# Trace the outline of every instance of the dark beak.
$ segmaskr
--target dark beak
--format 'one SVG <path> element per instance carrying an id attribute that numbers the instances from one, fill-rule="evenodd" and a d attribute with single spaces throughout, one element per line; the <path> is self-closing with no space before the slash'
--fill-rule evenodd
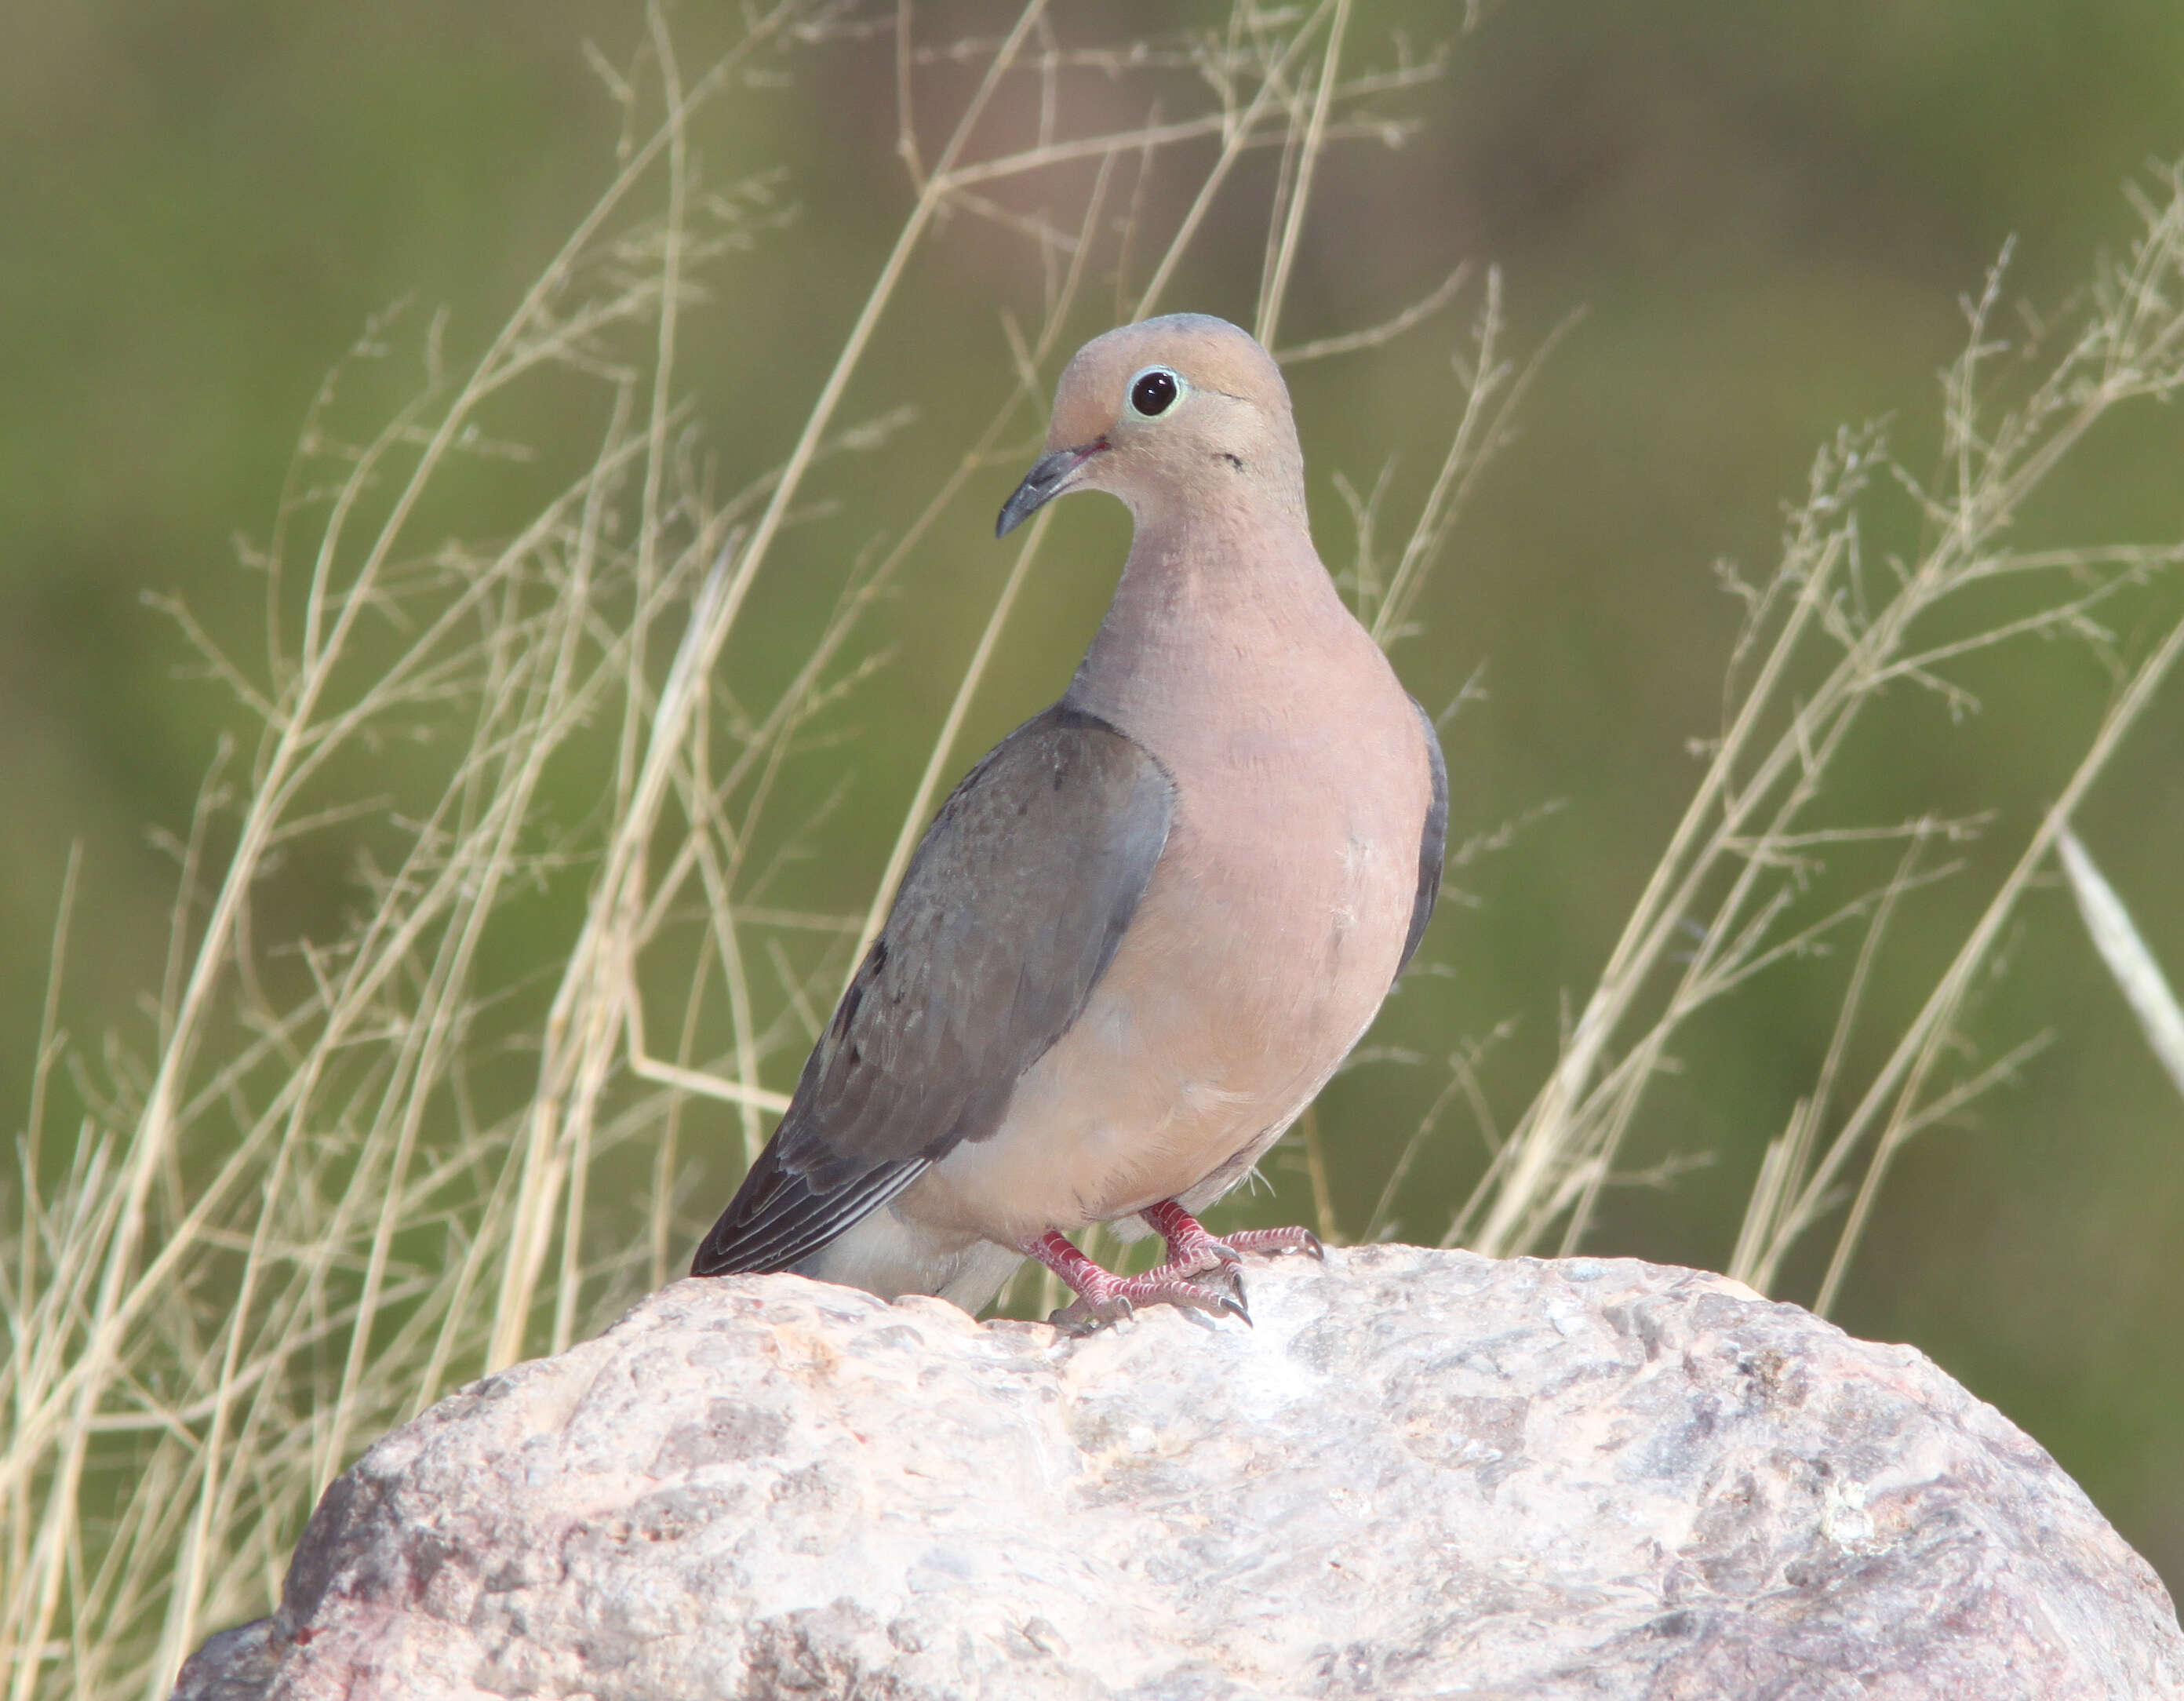
<path id="1" fill-rule="evenodd" d="M 996 524 L 995 537 L 1005 537 L 1043 505 L 1068 488 L 1075 474 L 1085 463 L 1109 447 L 1104 436 L 1084 446 L 1056 450 L 1040 457 L 1001 509 Z"/>

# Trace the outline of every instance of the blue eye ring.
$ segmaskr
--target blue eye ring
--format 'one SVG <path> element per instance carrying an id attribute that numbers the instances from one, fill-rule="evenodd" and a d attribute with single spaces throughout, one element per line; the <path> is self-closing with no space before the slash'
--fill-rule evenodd
<path id="1" fill-rule="evenodd" d="M 1145 368 L 1131 378 L 1127 393 L 1130 410 L 1141 417 L 1150 419 L 1168 413 L 1187 392 L 1188 387 L 1178 373 L 1162 365 Z"/>

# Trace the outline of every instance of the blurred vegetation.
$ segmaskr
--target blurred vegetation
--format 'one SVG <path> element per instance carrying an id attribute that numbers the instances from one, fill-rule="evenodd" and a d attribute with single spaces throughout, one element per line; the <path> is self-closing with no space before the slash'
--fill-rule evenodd
<path id="1" fill-rule="evenodd" d="M 1966 310 L 2014 236 L 1996 332 L 2016 348 L 2059 317 L 2138 223 L 2123 192 L 2184 150 L 2184 12 L 2152 0 L 1861 0 L 1830 8 L 1504 4 L 1460 32 L 1453 8 L 1359 0 L 1349 28 L 1360 70 L 1451 49 L 1444 75 L 1375 99 L 1403 138 L 1346 137 L 1321 162 L 1280 335 L 1287 346 L 1376 324 L 1468 264 L 1454 306 L 1384 347 L 1292 372 L 1323 553 L 1339 569 L 1357 555 L 1342 482 L 1407 517 L 1424 500 L 1462 403 L 1447 358 L 1469 345 L 1493 265 L 1512 360 L 1552 343 L 1392 654 L 1411 689 L 1436 712 L 1479 682 L 1446 728 L 1455 834 L 1485 836 L 1373 1042 L 1322 1099 L 1326 1203 L 1344 1230 L 1362 1233 L 1384 1183 L 1451 1075 L 1440 1060 L 1476 1048 L 1479 1098 L 1507 1130 L 1552 1066 L 1705 768 L 1690 746 L 1722 733 L 1723 678 L 1744 611 L 1713 565 L 1763 583 L 1773 572 L 1790 505 L 1839 427 L 1885 419 L 1896 453 L 1919 477 L 1946 482 L 1940 374 L 1961 351 Z M 26 1105 L 71 845 L 81 847 L 59 1018 L 87 1061 L 49 1082 L 47 1173 L 66 1171 L 78 1103 L 128 1099 L 132 1058 L 158 1051 L 176 845 L 222 736 L 253 732 L 146 593 L 174 598 L 231 655 L 264 650 L 265 577 L 239 565 L 274 529 L 299 432 L 342 351 L 370 333 L 337 399 L 342 433 L 369 435 L 424 382 L 432 349 L 466 369 L 617 170 L 617 137 L 644 140 L 613 77 L 655 76 L 643 8 L 571 0 L 384 6 L 97 3 L 26 13 L 0 66 L 0 1104 Z M 2053 1042 L 1958 1115 L 1919 1134 L 1897 1158 L 1832 1312 L 1847 1328 L 1916 1343 L 2054 1452 L 2131 1540 L 2171 1579 L 2184 1577 L 2184 1391 L 2170 1290 L 2184 1239 L 2184 1108 L 2051 875 L 2016 910 L 1962 1027 L 1964 1074 L 2051 1033 Z M 787 455 L 914 198 L 898 157 L 893 8 L 833 14 L 837 27 L 713 101 L 688 142 L 694 178 L 723 198 L 699 223 L 721 243 L 679 321 L 674 400 L 691 435 L 676 465 L 709 506 Z M 856 374 L 838 425 L 871 424 L 753 578 L 723 692 L 755 712 L 777 700 L 838 610 L 838 598 L 899 539 L 1016 382 L 1003 315 L 1034 337 L 1054 279 L 1021 231 L 959 210 L 917 252 L 889 308 L 883 356 Z M 2104 646 L 2023 640 L 1970 659 L 1975 709 L 1905 687 L 1830 772 L 1830 818 L 1896 823 L 1929 812 L 1983 821 L 1958 876 L 1905 895 L 1845 1068 L 1869 1075 L 1932 984 L 2091 738 L 2131 663 L 2176 621 L 2180 587 L 2161 577 L 2108 609 Z M 846 682 L 784 755 L 752 866 L 778 868 L 746 902 L 860 919 L 1014 555 L 987 523 L 1039 429 L 1021 406 L 986 464 L 904 560 L 890 593 L 863 608 L 833 677 Z M 1607 1187 L 1585 1250 L 1725 1267 L 1754 1174 L 1822 1066 L 1851 956 L 1780 965 L 1704 1012 L 1676 1046 L 1616 1162 L 1657 1185 Z M 543 779 L 529 894 L 488 934 L 477 979 L 514 988 L 481 1066 L 522 1089 L 596 866 L 614 739 L 604 729 Z M 1059 690 L 1105 604 L 1128 526 L 1109 505 L 1069 504 L 1056 516 L 957 734 L 940 782 Z M 2184 979 L 2184 685 L 2172 679 L 2076 814 L 2077 828 L 2174 979 Z M 2020 549 L 2184 538 L 2177 421 L 2157 408 L 2100 427 L 2015 525 Z M 603 395 L 548 388 L 492 421 L 533 458 L 457 466 L 422 511 L 411 549 L 460 538 L 485 549 L 582 472 L 609 428 Z M 1279 149 L 1246 155 L 1162 305 L 1253 318 Z M 299 836 L 257 898 L 261 937 L 331 939 L 372 910 L 361 862 L 393 842 L 360 827 Z M 639 1201 L 657 1144 L 641 1119 L 593 1179 L 598 1232 L 635 1247 L 582 1296 L 584 1320 L 652 1273 L 661 1218 Z M 1478 1181 L 1486 1160 L 1467 1101 L 1446 1107 L 1392 1206 L 1396 1232 L 1429 1242 Z M 693 1102 L 668 1223 L 671 1269 L 727 1196 L 746 1123 L 719 1105 Z M 344 752 L 326 789 L 421 808 L 443 780 L 424 721 Z M 1177 113 L 1190 79 L 1153 66 L 1078 75 L 1072 121 L 1100 131 L 1146 120 L 1147 89 Z M 1141 289 L 1150 250 L 1096 263 L 1037 382 Z M 975 53 L 915 70 L 929 166 L 982 71 Z M 822 1001 L 852 941 L 839 930 L 783 934 L 779 980 Z M 1171 32 L 1175 8 L 1061 6 L 1065 41 Z M 1311 1177 L 1290 1147 L 1268 1166 L 1276 1196 L 1239 1198 L 1236 1219 L 1293 1219 L 1315 1207 Z M 1869 520 L 1869 556 L 1913 559 L 1934 542 L 1932 519 L 1897 496 Z M 934 44 L 992 37 L 1014 14 L 974 5 L 917 7 L 918 36 Z M 1003 198 L 1073 230 L 1091 181 L 1089 164 Z M 1800 1244 L 1772 1291 L 1809 1301 L 1836 1223 Z M 688 64 L 733 31 L 710 11 L 670 14 Z M 1141 219 L 1171 227 L 1191 180 L 1149 178 Z M 648 996 L 655 1051 L 678 1019 L 663 968 Z M 788 1022 L 760 1073 L 785 1090 L 801 1057 Z M 203 858 L 215 869 L 234 847 L 228 814 L 207 817 Z"/>

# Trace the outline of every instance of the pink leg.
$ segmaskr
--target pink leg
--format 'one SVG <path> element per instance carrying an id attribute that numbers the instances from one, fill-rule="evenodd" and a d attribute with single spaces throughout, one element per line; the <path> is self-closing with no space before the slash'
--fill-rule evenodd
<path id="1" fill-rule="evenodd" d="M 1022 1241 L 1022 1249 L 1055 1272 L 1078 1297 L 1074 1302 L 1055 1312 L 1050 1320 L 1055 1326 L 1072 1334 L 1087 1334 L 1130 1314 L 1137 1304 L 1169 1303 L 1217 1314 L 1226 1313 L 1250 1319 L 1240 1299 L 1173 1274 L 1169 1265 L 1137 1277 L 1119 1277 L 1099 1267 L 1057 1230 Z"/>
<path id="2" fill-rule="evenodd" d="M 1173 1201 L 1164 1201 L 1141 1213 L 1146 1223 L 1162 1235 L 1168 1254 L 1167 1262 L 1139 1277 L 1121 1278 L 1097 1266 L 1058 1230 L 1022 1242 L 1023 1250 L 1054 1271 L 1079 1297 L 1071 1305 L 1056 1311 L 1049 1321 L 1071 1333 L 1088 1333 L 1129 1314 L 1136 1304 L 1167 1302 L 1215 1313 L 1226 1313 L 1251 1322 L 1236 1269 L 1244 1253 L 1302 1250 L 1323 1259 L 1323 1246 L 1310 1230 L 1301 1228 L 1246 1230 L 1216 1238 Z M 1217 1272 L 1221 1287 L 1195 1279 Z"/>
<path id="3" fill-rule="evenodd" d="M 1141 1213 L 1145 1221 L 1164 1238 L 1169 1256 L 1163 1272 L 1179 1275 L 1201 1273 L 1240 1262 L 1242 1253 L 1305 1250 L 1318 1260 L 1324 1258 L 1324 1247 L 1312 1231 L 1301 1227 L 1245 1230 L 1223 1237 L 1215 1237 L 1173 1200 L 1160 1202 Z"/>

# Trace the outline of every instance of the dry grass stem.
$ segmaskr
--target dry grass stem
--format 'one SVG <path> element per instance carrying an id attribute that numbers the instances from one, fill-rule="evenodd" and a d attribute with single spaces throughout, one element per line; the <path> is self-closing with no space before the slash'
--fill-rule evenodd
<path id="1" fill-rule="evenodd" d="M 2075 835 L 2066 826 L 2057 838 L 2057 850 L 2087 932 L 2138 1020 L 2153 1054 L 2181 1093 L 2184 1093 L 2184 1012 L 2153 954 L 2132 921 L 2128 910 Z"/>
<path id="2" fill-rule="evenodd" d="M 726 32 L 701 61 L 655 4 L 626 64 L 592 53 L 622 129 L 607 187 L 474 358 L 458 359 L 443 321 L 384 315 L 315 397 L 268 538 L 243 563 L 263 581 L 263 653 L 236 655 L 181 608 L 176 627 L 246 732 L 220 749 L 181 835 L 167 962 L 137 1047 L 73 1044 L 61 1018 L 76 863 L 64 888 L 23 1139 L 0 1227 L 0 1300 L 15 1349 L 0 1367 L 0 1672 L 8 1697 L 162 1695 L 206 1631 L 266 1611 L 310 1506 L 361 1447 L 465 1379 L 573 1340 L 670 1274 L 767 1127 L 964 753 L 959 745 L 1048 533 L 1028 527 L 932 729 L 900 775 L 905 800 L 868 903 L 815 899 L 794 869 L 846 785 L 831 750 L 880 665 L 870 627 L 939 537 L 987 526 L 973 484 L 1021 453 L 1094 298 L 1161 310 L 1222 218 L 1248 215 L 1261 335 L 1281 329 L 1335 149 L 1401 140 L 1400 97 L 1441 73 L 1441 54 L 1377 62 L 1347 0 L 1275 10 L 1239 2 L 1216 27 L 1134 42 L 1079 42 L 1036 0 L 993 37 L 924 40 L 919 9 L 784 0 L 700 24 Z M 1774 575 L 1752 587 L 1719 734 L 1693 800 L 1530 1109 L 1506 1131 L 1481 1082 L 1487 1042 L 1460 1047 L 1362 1231 L 1384 1233 L 1452 1105 L 1478 1129 L 1485 1173 L 1447 1235 L 1499 1253 L 1580 1240 L 1603 1188 L 1625 1180 L 1619 1153 L 1690 1016 L 1765 972 L 1864 931 L 1822 1074 L 1761 1165 L 1735 1263 L 1759 1284 L 1852 1191 L 1823 1302 L 1833 1297 L 1895 1152 L 2021 1064 L 2036 1040 L 1951 1074 L 1967 1001 L 2026 882 L 2060 850 L 2156 1044 L 2176 1015 L 2065 828 L 2184 647 L 2184 622 L 2146 647 L 2051 811 L 1879 1073 L 1852 1086 L 1851 1032 L 1869 1012 L 1892 918 L 1979 823 L 1833 819 L 1825 782 L 1869 707 L 1895 686 L 1973 707 L 1962 664 L 2025 637 L 2078 636 L 2114 661 L 2107 607 L 2176 563 L 2175 548 L 2011 549 L 2012 521 L 2098 422 L 2184 382 L 2184 196 L 2172 180 L 2127 259 L 2104 270 L 2074 339 L 2005 407 L 1988 399 L 1997 273 L 1947 386 L 1946 485 L 1910 480 L 1876 432 L 1847 432 L 1819 455 Z M 897 102 L 901 219 L 822 371 L 808 373 L 772 446 L 726 473 L 707 448 L 685 354 L 712 282 L 737 265 L 797 265 L 772 159 L 722 164 L 710 109 L 867 42 Z M 1451 366 L 1452 428 L 1415 514 L 1387 516 L 1393 480 L 1345 491 L 1357 523 L 1356 605 L 1384 646 L 1413 633 L 1421 596 L 1546 351 L 1512 353 L 1500 274 L 1486 270 Z M 998 382 L 936 493 L 900 505 L 866 470 L 909 416 L 877 399 L 919 335 L 904 299 L 944 226 L 972 220 L 1024 256 L 994 315 Z M 1474 276 L 1462 269 L 1384 323 L 1301 341 L 1290 360 L 1367 357 L 1455 303 Z M 1886 485 L 1928 527 L 1916 560 L 1869 564 L 1860 522 Z M 757 632 L 755 588 L 832 564 L 809 612 Z M 1338 1204 L 1314 1120 L 1301 1145 L 1319 1232 L 1335 1241 Z M 312 861 L 350 871 L 348 913 L 312 911 Z M 805 541 L 838 510 L 863 529 L 862 551 Z M 1064 1296 L 1035 1268 L 1017 1296 L 1042 1315 Z M 414 394 L 391 411 L 368 398 L 415 360 Z M 1981 618 L 1980 591 L 2016 593 L 2007 613 Z"/>
<path id="3" fill-rule="evenodd" d="M 1894 1155 L 1908 1138 L 2005 1079 L 2045 1040 L 2038 1037 L 1945 1085 L 1943 1058 L 1968 1044 L 1958 1018 L 2020 896 L 2165 678 L 2184 633 L 2176 618 L 2126 678 L 2114 707 L 1919 1012 L 1840 1122 L 1830 1127 L 1855 1017 L 1864 1001 L 1890 917 L 1906 893 L 1955 867 L 1922 867 L 1923 846 L 1973 835 L 1981 823 L 1930 818 L 1881 827 L 1825 818 L 1829 777 L 1864 717 L 1893 686 L 1922 687 L 1958 718 L 1978 706 L 1954 665 L 2025 638 L 2078 637 L 2111 669 L 2117 665 L 2103 612 L 2180 559 L 2176 545 L 2015 550 L 2006 540 L 2033 497 L 2098 425 L 2126 407 L 2167 400 L 2184 382 L 2184 183 L 2169 173 L 2164 199 L 2138 199 L 2143 227 L 2126 258 L 2103 266 L 2075 331 L 2042 368 L 2017 351 L 2015 382 L 1994 326 L 2003 266 L 1968 306 L 1969 339 L 1944 383 L 1945 485 L 1930 490 L 1892 455 L 1880 431 L 1845 432 L 1819 456 L 1773 577 L 1757 587 L 1727 575 L 1748 616 L 1731 658 L 1721 734 L 1707 746 L 1707 771 L 1541 1088 L 1447 1238 L 1497 1255 L 1580 1241 L 1645 1096 L 1692 1015 L 1766 968 L 1820 951 L 1845 927 L 1866 929 L 1819 1079 L 1763 1158 L 1731 1263 L 1734 1274 L 1768 1288 L 1791 1247 L 1840 1205 L 1847 1166 L 1863 1152 L 1866 1164 L 1817 1302 L 1831 1305 Z M 1906 501 L 1928 534 L 1922 554 L 1875 572 L 1865 559 L 1864 516 L 1892 497 Z M 1894 874 L 1828 902 L 1830 856 L 1854 869 L 1858 845 L 1906 845 Z M 2036 607 L 1984 615 L 1979 593 L 1998 584 L 2049 588 Z"/>
<path id="4" fill-rule="evenodd" d="M 1035 0 L 994 40 L 925 42 L 909 0 L 878 16 L 789 0 L 748 10 L 699 68 L 656 5 L 627 64 L 591 53 L 622 125 L 609 186 L 473 360 L 456 360 L 443 321 L 377 320 L 315 399 L 269 538 L 244 564 L 263 578 L 264 653 L 232 655 L 183 608 L 176 627 L 250 731 L 214 768 L 181 842 L 170 950 L 142 1056 L 83 1057 L 59 1024 L 72 869 L 0 1261 L 0 1297 L 17 1350 L 0 1371 L 7 1442 L 0 1484 L 0 1667 L 8 1696 L 164 1694 L 181 1659 L 209 1629 L 265 1611 L 309 1508 L 360 1446 L 469 1375 L 575 1338 L 677 1265 L 724 1177 L 719 1132 L 748 1157 L 900 869 L 897 855 L 864 915 L 825 913 L 773 890 L 827 811 L 783 814 L 790 776 L 809 772 L 873 671 L 859 633 L 981 473 L 1013 455 L 1083 321 L 1086 287 L 1154 254 L 1147 307 L 1193 254 L 1213 200 L 1247 154 L 1288 157 L 1267 307 L 1278 314 L 1325 151 L 1403 135 L 1385 101 L 1438 74 L 1439 59 L 1368 66 L 1340 5 L 1284 16 L 1240 4 L 1221 28 L 1111 47 L 1070 43 Z M 908 197 L 890 248 L 777 452 L 717 488 L 681 352 L 710 276 L 786 240 L 771 160 L 725 180 L 704 120 L 713 101 L 888 33 Z M 949 215 L 980 219 L 1027 245 L 1037 328 L 1013 341 L 987 427 L 933 499 L 907 515 L 860 514 L 876 545 L 784 670 L 751 667 L 750 597 L 806 525 L 870 486 L 852 472 L 905 418 L 847 410 L 918 332 L 896 319 L 905 279 Z M 957 759 L 956 739 L 1045 533 L 1033 528 L 1001 589 L 903 817 L 909 844 Z M 336 845 L 355 873 L 355 914 L 281 934 L 286 869 Z M 412 354 L 423 372 L 414 398 L 352 438 L 375 375 Z M 919 68 L 972 66 L 976 86 L 943 114 Z M 1114 125 L 1116 81 L 1141 89 L 1142 124 Z M 538 421 L 583 421 L 588 440 L 529 435 Z M 67 1084 L 86 1107 L 80 1126 L 59 1127 Z M 481 499 L 517 517 L 455 521 Z"/>

